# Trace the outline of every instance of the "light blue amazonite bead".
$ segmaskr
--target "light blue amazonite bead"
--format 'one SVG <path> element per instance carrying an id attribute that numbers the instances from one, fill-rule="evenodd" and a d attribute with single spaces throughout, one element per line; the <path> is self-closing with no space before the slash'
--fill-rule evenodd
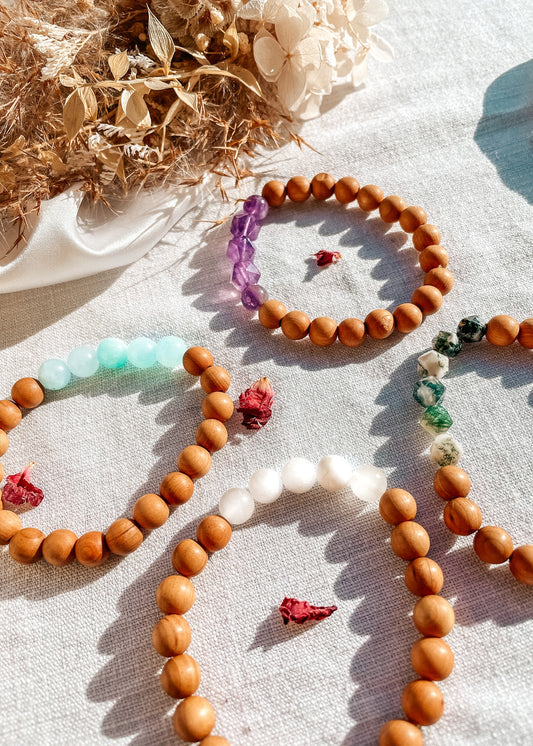
<path id="1" fill-rule="evenodd" d="M 104 368 L 113 369 L 117 369 L 125 365 L 128 359 L 127 352 L 127 346 L 125 342 L 120 339 L 111 337 L 112 338 L 106 338 L 98 345 L 97 352 L 98 361 Z"/>
<path id="2" fill-rule="evenodd" d="M 175 336 L 165 336 L 156 344 L 156 357 L 159 364 L 168 368 L 173 368 L 181 366 L 184 353 L 187 349 L 187 345 L 183 339 Z"/>
<path id="3" fill-rule="evenodd" d="M 129 345 L 127 349 L 127 353 L 128 361 L 137 368 L 145 369 L 154 365 L 156 361 L 156 344 L 150 339 L 145 337 L 141 337 L 133 340 Z"/>
<path id="4" fill-rule="evenodd" d="M 48 359 L 41 364 L 38 374 L 38 379 L 45 389 L 55 391 L 63 388 L 71 381 L 71 372 L 64 361 L 57 359 Z"/>
<path id="5" fill-rule="evenodd" d="M 67 364 L 71 372 L 76 376 L 82 378 L 88 377 L 94 375 L 99 368 L 99 364 L 96 351 L 89 346 L 82 346 L 72 350 L 67 359 Z"/>

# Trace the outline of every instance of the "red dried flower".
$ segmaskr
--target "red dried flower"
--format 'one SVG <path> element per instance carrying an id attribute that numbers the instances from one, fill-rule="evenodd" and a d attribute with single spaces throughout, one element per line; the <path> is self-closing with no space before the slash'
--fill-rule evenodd
<path id="1" fill-rule="evenodd" d="M 279 610 L 283 618 L 284 624 L 288 624 L 289 620 L 298 624 L 302 624 L 310 620 L 321 620 L 331 615 L 338 608 L 335 605 L 327 607 L 314 606 L 306 601 L 301 601 L 294 598 L 285 597 L 280 606 Z"/>
<path id="2" fill-rule="evenodd" d="M 6 484 L 3 490 L 2 497 L 3 501 L 15 505 L 22 505 L 28 503 L 34 507 L 38 506 L 42 501 L 44 496 L 42 490 L 33 485 L 29 480 L 30 473 L 35 463 L 30 463 L 22 472 L 12 475 L 6 477 Z"/>
<path id="3" fill-rule="evenodd" d="M 338 262 L 343 256 L 337 251 L 332 252 L 324 250 L 320 250 L 320 251 L 313 255 L 316 259 L 317 266 L 327 266 L 334 263 Z"/>
<path id="4" fill-rule="evenodd" d="M 244 415 L 242 424 L 249 429 L 259 429 L 265 425 L 271 417 L 272 413 L 271 407 L 273 402 L 274 392 L 270 382 L 266 376 L 257 381 L 243 393 L 239 395 L 239 406 L 236 410 Z"/>

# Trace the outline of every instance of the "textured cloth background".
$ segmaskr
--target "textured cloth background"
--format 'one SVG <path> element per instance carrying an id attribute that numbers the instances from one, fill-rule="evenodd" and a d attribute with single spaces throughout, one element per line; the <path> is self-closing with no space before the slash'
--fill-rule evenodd
<path id="1" fill-rule="evenodd" d="M 430 554 L 445 569 L 444 595 L 454 603 L 458 621 L 449 641 L 456 655 L 456 670 L 442 685 L 447 708 L 441 722 L 425 730 L 426 745 L 532 744 L 533 589 L 516 584 L 506 567 L 488 567 L 477 561 L 468 538 L 453 539 L 441 522 L 442 503 L 432 491 L 433 468 L 424 452 L 431 440 L 416 422 L 421 412 L 411 397 L 417 359 L 439 329 L 452 329 L 463 315 L 508 312 L 520 319 L 533 315 L 531 263 L 533 180 L 531 134 L 533 129 L 531 39 L 533 7 L 517 1 L 393 2 L 384 33 L 398 52 L 394 65 L 372 67 L 366 88 L 337 102 L 302 134 L 320 153 L 292 147 L 256 163 L 261 179 L 329 171 L 338 177 L 349 174 L 426 208 L 430 222 L 440 226 L 457 284 L 441 311 L 411 335 L 350 350 L 337 346 L 324 350 L 269 334 L 230 297 L 224 253 L 228 227 L 207 233 L 205 220 L 229 212 L 216 201 L 190 217 L 133 266 L 71 283 L 2 297 L 0 380 L 3 397 L 19 376 L 36 374 L 40 361 L 113 334 L 128 339 L 174 333 L 210 348 L 231 373 L 233 397 L 260 376 L 269 375 L 276 390 L 275 414 L 265 429 L 254 434 L 243 431 L 236 417 L 230 424 L 230 441 L 188 502 L 132 556 L 96 569 L 17 566 L 4 552 L 0 558 L 2 677 L 0 740 L 1 744 L 127 744 L 159 746 L 176 743 L 169 718 L 175 703 L 161 691 L 157 675 L 164 661 L 151 649 L 151 630 L 158 617 L 154 589 L 171 570 L 170 555 L 178 539 L 193 535 L 200 516 L 214 509 L 221 493 L 230 486 L 245 485 L 252 471 L 300 455 L 315 459 L 328 452 L 342 453 L 356 463 L 374 463 L 385 469 L 392 485 L 412 490 L 432 542 Z M 237 746 L 374 745 L 381 723 L 400 714 L 401 689 L 413 677 L 408 654 L 417 635 L 410 618 L 414 600 L 402 583 L 405 564 L 388 547 L 389 531 L 373 507 L 364 507 L 347 493 L 332 496 L 317 489 L 303 496 L 284 496 L 235 533 L 231 543 L 195 581 L 198 601 L 188 615 L 194 633 L 190 651 L 202 666 L 201 692 L 217 710 L 217 731 Z M 35 459 L 35 477 L 47 499 L 22 522 L 42 528 L 104 529 L 119 515 L 128 515 L 137 496 L 156 489 L 183 446 L 193 441 L 203 395 L 190 376 L 155 369 L 147 372 L 125 371 L 74 384 L 24 419 L 3 462 L 9 475 Z M 258 260 L 266 288 L 290 307 L 341 318 L 406 301 L 422 278 L 413 248 L 402 233 L 351 207 L 310 204 L 284 207 L 261 233 Z M 486 522 L 506 526 L 517 544 L 533 542 L 531 431 L 533 406 L 531 353 L 517 346 L 502 351 L 483 343 L 453 361 L 446 401 L 466 451 L 462 464 L 469 472 Z M 275 609 L 286 594 L 340 607 L 332 617 L 311 628 L 285 629 Z M 311 251 L 338 246 L 345 260 L 318 274 L 307 260 Z"/>

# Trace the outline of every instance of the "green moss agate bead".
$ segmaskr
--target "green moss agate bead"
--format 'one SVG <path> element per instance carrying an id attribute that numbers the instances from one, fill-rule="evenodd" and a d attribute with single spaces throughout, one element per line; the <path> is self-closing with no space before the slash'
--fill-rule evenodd
<path id="1" fill-rule="evenodd" d="M 457 335 L 457 334 L 444 331 L 440 331 L 437 336 L 433 338 L 432 343 L 433 349 L 449 358 L 455 357 L 462 349 L 462 344 Z"/>
<path id="2" fill-rule="evenodd" d="M 169 368 L 173 368 L 181 366 L 184 353 L 187 349 L 187 345 L 183 339 L 175 336 L 165 336 L 156 344 L 156 358 L 158 363 L 163 366 Z"/>
<path id="3" fill-rule="evenodd" d="M 430 450 L 430 459 L 440 466 L 456 465 L 463 453 L 462 446 L 448 433 L 437 435 L 432 444 Z"/>
<path id="4" fill-rule="evenodd" d="M 444 395 L 445 387 L 438 379 L 432 376 L 428 376 L 417 381 L 414 386 L 413 392 L 413 396 L 416 402 L 425 407 L 431 407 L 439 404 Z"/>
<path id="5" fill-rule="evenodd" d="M 457 335 L 462 342 L 469 343 L 480 342 L 486 334 L 487 326 L 476 316 L 469 316 L 462 319 L 459 323 L 457 330 Z"/>
<path id="6" fill-rule="evenodd" d="M 101 341 L 97 348 L 97 358 L 101 366 L 108 369 L 117 369 L 124 366 L 127 361 L 127 344 L 120 339 L 111 337 Z"/>
<path id="7" fill-rule="evenodd" d="M 419 356 L 417 360 L 417 372 L 420 377 L 434 376 L 434 377 L 439 379 L 444 377 L 449 372 L 449 359 L 445 356 L 432 349 Z"/>
<path id="8" fill-rule="evenodd" d="M 434 405 L 436 406 L 431 406 L 426 409 L 420 421 L 421 426 L 432 435 L 437 435 L 445 432 L 450 428 L 453 423 L 452 419 L 448 411 L 442 405 Z"/>
<path id="9" fill-rule="evenodd" d="M 41 364 L 38 374 L 38 379 L 45 389 L 54 391 L 63 389 L 71 380 L 71 373 L 65 362 L 59 359 L 48 359 Z"/>
<path id="10" fill-rule="evenodd" d="M 94 375 L 99 368 L 99 364 L 96 351 L 89 346 L 81 346 L 73 350 L 69 355 L 67 359 L 67 364 L 72 374 L 80 378 L 85 378 Z"/>
<path id="11" fill-rule="evenodd" d="M 127 353 L 128 361 L 134 366 L 138 368 L 145 369 L 153 366 L 156 361 L 156 344 L 150 339 L 143 336 L 132 341 L 127 348 Z"/>

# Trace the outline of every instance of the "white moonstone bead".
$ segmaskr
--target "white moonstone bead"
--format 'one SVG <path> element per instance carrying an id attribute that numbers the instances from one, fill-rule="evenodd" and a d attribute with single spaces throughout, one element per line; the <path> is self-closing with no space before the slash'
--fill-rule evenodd
<path id="1" fill-rule="evenodd" d="M 429 350 L 417 358 L 418 365 L 417 370 L 419 377 L 425 377 L 432 376 L 438 379 L 442 378 L 449 372 L 449 358 L 435 350 Z"/>
<path id="2" fill-rule="evenodd" d="M 317 470 L 317 477 L 320 484 L 325 490 L 334 492 L 342 490 L 349 482 L 353 472 L 352 467 L 348 461 L 342 457 L 337 455 L 326 455 L 319 462 Z"/>
<path id="3" fill-rule="evenodd" d="M 350 481 L 350 487 L 356 497 L 365 502 L 377 502 L 381 497 L 387 488 L 387 478 L 384 471 L 372 465 L 363 465 L 356 468 Z"/>
<path id="4" fill-rule="evenodd" d="M 249 480 L 248 489 L 254 500 L 259 503 L 264 504 L 268 504 L 273 502 L 279 498 L 283 489 L 283 485 L 281 477 L 276 470 L 264 468 L 255 472 Z"/>
<path id="5" fill-rule="evenodd" d="M 219 503 L 219 514 L 223 517 L 232 525 L 238 525 L 243 523 L 250 519 L 254 512 L 255 508 L 254 500 L 248 490 L 241 488 L 233 488 L 226 491 L 221 497 Z"/>
<path id="6" fill-rule="evenodd" d="M 316 482 L 317 478 L 317 467 L 311 462 L 306 459 L 300 457 L 296 457 L 289 460 L 284 466 L 281 473 L 282 482 L 284 487 L 289 491 L 298 494 L 304 493 L 312 489 Z"/>
<path id="7" fill-rule="evenodd" d="M 440 466 L 456 465 L 463 454 L 463 447 L 448 433 L 444 433 L 435 437 L 430 449 L 430 459 Z"/>

